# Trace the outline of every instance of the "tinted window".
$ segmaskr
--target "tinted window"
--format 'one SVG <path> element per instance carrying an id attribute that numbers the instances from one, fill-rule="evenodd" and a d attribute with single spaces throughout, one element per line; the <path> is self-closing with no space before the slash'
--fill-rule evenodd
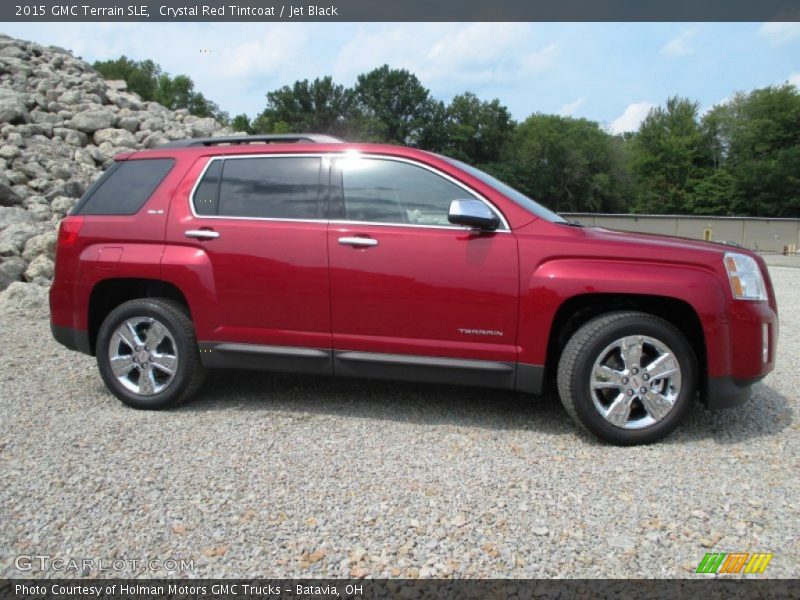
<path id="1" fill-rule="evenodd" d="M 220 176 L 223 162 L 219 159 L 211 162 L 205 172 L 201 181 L 197 187 L 193 199 L 195 211 L 198 215 L 217 215 L 218 210 L 218 197 Z"/>
<path id="2" fill-rule="evenodd" d="M 344 211 L 346 220 L 387 223 L 427 225 L 450 225 L 448 218 L 449 207 L 453 200 L 475 198 L 467 190 L 424 168 L 403 162 L 366 158 L 345 158 L 340 161 L 344 194 Z"/>
<path id="3" fill-rule="evenodd" d="M 500 192 L 520 206 L 535 215 L 550 222 L 561 223 L 565 223 L 566 219 L 536 202 L 510 186 L 482 171 L 476 168 L 457 160 L 442 156 L 438 157 L 456 166 Z"/>
<path id="4" fill-rule="evenodd" d="M 228 159 L 224 161 L 219 197 L 219 216 L 231 216 L 288 219 L 310 219 L 323 218 L 323 188 L 320 182 L 321 159 L 312 157 L 292 158 L 254 158 Z"/>
<path id="5" fill-rule="evenodd" d="M 86 194 L 75 209 L 74 214 L 91 215 L 132 215 L 140 209 L 162 181 L 175 163 L 172 159 L 141 159 L 116 162 Z"/>

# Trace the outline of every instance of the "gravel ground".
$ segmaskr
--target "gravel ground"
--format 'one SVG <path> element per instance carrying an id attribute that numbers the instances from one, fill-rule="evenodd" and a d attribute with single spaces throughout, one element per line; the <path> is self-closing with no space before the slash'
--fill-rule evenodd
<path id="1" fill-rule="evenodd" d="M 194 569 L 187 576 L 602 577 L 689 577 L 708 551 L 773 551 L 766 577 L 800 577 L 800 437 L 798 413 L 800 317 L 800 268 L 771 267 L 783 315 L 778 369 L 756 388 L 753 400 L 741 409 L 711 413 L 698 405 L 686 423 L 665 442 L 648 447 L 619 448 L 602 445 L 578 433 L 557 400 L 484 390 L 234 372 L 213 374 L 195 400 L 178 409 L 159 413 L 138 412 L 124 407 L 104 389 L 92 359 L 60 348 L 51 338 L 45 317 L 6 311 L 1 315 L 0 428 L 0 576 L 81 576 L 81 572 L 16 571 L 13 557 L 24 553 L 65 558 L 192 559 Z M 101 576 L 132 576 L 132 570 L 102 572 Z M 159 568 L 152 576 L 175 575 Z"/>

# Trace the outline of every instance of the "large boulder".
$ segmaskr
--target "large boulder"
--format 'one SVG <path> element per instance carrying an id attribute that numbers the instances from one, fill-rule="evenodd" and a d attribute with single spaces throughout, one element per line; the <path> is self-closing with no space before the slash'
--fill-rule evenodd
<path id="1" fill-rule="evenodd" d="M 30 115 L 25 105 L 20 99 L 18 95 L 12 94 L 0 96 L 0 122 L 12 123 L 26 123 L 31 120 Z"/>
<path id="2" fill-rule="evenodd" d="M 54 231 L 50 231 L 30 238 L 26 243 L 22 255 L 25 260 L 30 261 L 34 260 L 38 256 L 43 255 L 50 259 L 54 258 L 55 247 L 58 234 Z"/>
<path id="3" fill-rule="evenodd" d="M 32 281 L 39 279 L 52 279 L 54 274 L 54 263 L 52 259 L 44 255 L 39 255 L 29 263 L 24 273 L 25 280 Z"/>
<path id="4" fill-rule="evenodd" d="M 42 312 L 48 307 L 48 288 L 40 285 L 25 283 L 17 281 L 10 284 L 7 289 L 0 294 L 0 310 L 6 311 L 11 310 Z"/>
<path id="5" fill-rule="evenodd" d="M 91 134 L 99 130 L 110 128 L 116 123 L 116 115 L 111 110 L 105 109 L 90 109 L 76 114 L 69 123 L 70 127 L 84 133 Z"/>
<path id="6" fill-rule="evenodd" d="M 136 138 L 130 131 L 123 129 L 108 128 L 106 129 L 101 129 L 95 132 L 93 138 L 94 143 L 98 146 L 102 146 L 102 144 L 107 143 L 115 147 L 122 147 L 137 148 L 137 143 Z"/>
<path id="7" fill-rule="evenodd" d="M 23 199 L 7 184 L 0 182 L 0 206 L 8 207 L 21 204 Z"/>
<path id="8" fill-rule="evenodd" d="M 4 257 L 0 258 L 0 290 L 4 290 L 14 282 L 20 280 L 26 268 L 26 261 L 18 256 L 13 256 L 9 257 Z"/>

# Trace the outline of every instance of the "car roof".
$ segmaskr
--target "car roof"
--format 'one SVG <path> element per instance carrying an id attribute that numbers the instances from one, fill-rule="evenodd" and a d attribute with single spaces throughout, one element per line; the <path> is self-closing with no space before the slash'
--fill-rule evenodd
<path id="1" fill-rule="evenodd" d="M 307 136 L 298 137 L 293 133 L 280 139 L 276 136 L 263 141 L 256 136 L 249 138 L 237 137 L 234 142 L 228 143 L 224 136 L 214 143 L 206 143 L 210 138 L 200 138 L 200 143 L 192 144 L 190 139 L 182 143 L 170 143 L 151 148 L 116 155 L 114 160 L 121 160 L 155 158 L 197 158 L 203 156 L 227 156 L 253 154 L 323 154 L 351 152 L 371 153 L 430 160 L 434 155 L 426 151 L 404 146 L 386 144 L 355 142 L 345 142 L 331 136 L 321 136 L 314 142 L 307 141 Z M 337 141 L 324 141 L 325 137 Z"/>

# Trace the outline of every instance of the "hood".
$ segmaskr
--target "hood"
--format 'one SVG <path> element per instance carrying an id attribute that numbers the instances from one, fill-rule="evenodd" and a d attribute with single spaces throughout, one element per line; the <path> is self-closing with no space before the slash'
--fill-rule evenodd
<path id="1" fill-rule="evenodd" d="M 743 251 L 741 247 L 713 242 L 709 242 L 673 236 L 657 234 L 626 232 L 612 230 L 596 227 L 588 227 L 581 229 L 588 238 L 604 242 L 631 247 L 646 251 L 662 252 L 668 250 L 697 253 L 703 256 L 716 258 L 730 251 Z"/>
<path id="2" fill-rule="evenodd" d="M 722 270 L 722 258 L 726 252 L 737 252 L 752 256 L 760 262 L 761 258 L 749 250 L 735 246 L 712 242 L 707 242 L 672 236 L 617 231 L 595 227 L 575 227 L 554 223 L 545 223 L 539 220 L 514 231 L 522 237 L 532 236 L 542 241 L 542 236 L 551 239 L 555 244 L 549 247 L 561 256 L 574 256 L 616 260 L 627 260 L 710 266 L 715 271 Z"/>

